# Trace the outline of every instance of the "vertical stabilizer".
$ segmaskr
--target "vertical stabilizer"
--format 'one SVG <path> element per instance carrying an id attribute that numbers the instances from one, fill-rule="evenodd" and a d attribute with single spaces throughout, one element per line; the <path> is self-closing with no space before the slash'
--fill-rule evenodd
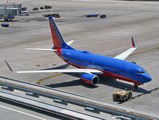
<path id="1" fill-rule="evenodd" d="M 55 23 L 55 22 L 51 16 L 49 16 L 49 22 L 52 36 L 53 43 L 54 45 L 54 49 L 61 48 L 73 49 L 73 48 L 66 44 L 64 40 L 63 39 L 63 38 L 58 29 Z"/>

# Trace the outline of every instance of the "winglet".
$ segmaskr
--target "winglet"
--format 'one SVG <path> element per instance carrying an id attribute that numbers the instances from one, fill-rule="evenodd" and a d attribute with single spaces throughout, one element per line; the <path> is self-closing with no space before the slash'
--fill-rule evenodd
<path id="1" fill-rule="evenodd" d="M 134 37 L 131 37 L 132 41 L 132 48 L 136 48 L 135 42 L 133 38 Z"/>
<path id="2" fill-rule="evenodd" d="M 14 72 L 11 68 L 10 66 L 6 60 L 4 60 L 6 63 L 10 71 Z"/>

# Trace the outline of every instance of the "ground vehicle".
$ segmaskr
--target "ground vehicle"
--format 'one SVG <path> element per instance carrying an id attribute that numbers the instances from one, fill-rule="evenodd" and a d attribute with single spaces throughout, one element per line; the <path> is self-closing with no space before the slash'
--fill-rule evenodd
<path id="1" fill-rule="evenodd" d="M 45 9 L 51 9 L 53 7 L 46 5 L 45 4 Z"/>
<path id="2" fill-rule="evenodd" d="M 22 11 L 26 11 L 27 9 L 27 7 L 25 7 L 21 8 Z"/>
<path id="3" fill-rule="evenodd" d="M 29 16 L 29 14 L 30 16 L 29 11 L 24 11 L 23 13 L 22 11 L 20 15 L 23 16 Z"/>
<path id="4" fill-rule="evenodd" d="M 115 92 L 113 95 L 113 99 L 119 101 L 126 101 L 126 100 L 131 98 L 132 96 L 132 91 L 118 90 L 120 91 Z"/>
<path id="5" fill-rule="evenodd" d="M 34 8 L 32 9 L 34 10 L 38 10 L 40 9 L 36 7 Z"/>
<path id="6" fill-rule="evenodd" d="M 44 14 L 44 17 L 52 16 L 53 17 L 58 18 L 62 17 L 58 14 Z"/>
<path id="7" fill-rule="evenodd" d="M 106 15 L 100 15 L 100 18 L 106 18 Z"/>
<path id="8" fill-rule="evenodd" d="M 96 17 L 100 14 L 91 14 L 89 15 L 85 15 L 85 17 Z"/>
<path id="9" fill-rule="evenodd" d="M 9 24 L 3 23 L 0 25 L 3 27 L 9 27 Z"/>
<path id="10" fill-rule="evenodd" d="M 41 5 L 40 9 L 44 9 L 43 5 L 42 7 Z"/>

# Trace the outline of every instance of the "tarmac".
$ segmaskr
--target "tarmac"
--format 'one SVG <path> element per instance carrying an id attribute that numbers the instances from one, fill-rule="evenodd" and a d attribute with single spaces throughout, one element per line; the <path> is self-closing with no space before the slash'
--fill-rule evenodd
<path id="1" fill-rule="evenodd" d="M 159 76 L 158 72 L 159 70 L 159 36 L 158 32 L 159 28 L 159 4 L 158 2 L 112 1 L 64 1 L 48 0 L 44 2 L 42 0 L 28 1 L 24 0 L 22 1 L 18 0 L 14 3 L 22 3 L 22 6 L 27 7 L 30 12 L 30 16 L 16 16 L 16 18 L 13 22 L 9 22 L 10 26 L 8 28 L 0 27 L 0 53 L 1 57 L 0 62 L 0 76 L 16 79 L 42 85 L 45 85 L 57 89 L 75 93 L 113 103 L 114 104 L 121 104 L 128 107 L 139 109 L 156 114 L 158 114 L 159 108 L 159 88 L 158 90 L 159 84 L 158 80 Z M 86 50 L 92 53 L 113 57 L 123 52 L 131 47 L 131 36 L 133 36 L 138 49 L 130 56 L 126 60 L 131 62 L 135 62 L 146 70 L 152 78 L 152 81 L 143 85 L 139 86 L 139 88 L 133 92 L 133 99 L 123 103 L 113 101 L 112 94 L 118 90 L 127 88 L 129 90 L 133 89 L 133 83 L 126 82 L 121 80 L 105 77 L 100 77 L 100 83 L 96 86 L 87 85 L 80 80 L 80 75 L 76 74 L 46 73 L 34 74 L 16 74 L 9 71 L 4 61 L 5 58 L 14 70 L 33 70 L 59 68 L 64 69 L 75 68 L 70 66 L 69 66 L 54 53 L 46 51 L 32 51 L 24 49 L 26 48 L 52 48 L 53 45 L 48 20 L 42 14 L 55 13 L 60 14 L 61 18 L 56 18 L 54 19 L 65 41 L 68 42 L 74 39 L 74 43 L 70 45 L 77 50 Z M 52 9 L 44 10 L 32 11 L 32 7 L 38 7 L 51 4 Z M 83 16 L 88 14 L 105 14 L 106 18 L 95 17 L 89 18 Z"/>

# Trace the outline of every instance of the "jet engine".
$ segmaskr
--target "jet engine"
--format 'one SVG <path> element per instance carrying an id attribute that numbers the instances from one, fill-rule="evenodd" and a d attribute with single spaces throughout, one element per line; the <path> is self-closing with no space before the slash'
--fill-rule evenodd
<path id="1" fill-rule="evenodd" d="M 92 74 L 88 74 L 84 73 L 86 74 L 82 74 L 81 79 L 82 81 L 88 84 L 89 84 L 93 85 L 98 84 L 99 80 L 99 77 L 96 75 Z"/>

